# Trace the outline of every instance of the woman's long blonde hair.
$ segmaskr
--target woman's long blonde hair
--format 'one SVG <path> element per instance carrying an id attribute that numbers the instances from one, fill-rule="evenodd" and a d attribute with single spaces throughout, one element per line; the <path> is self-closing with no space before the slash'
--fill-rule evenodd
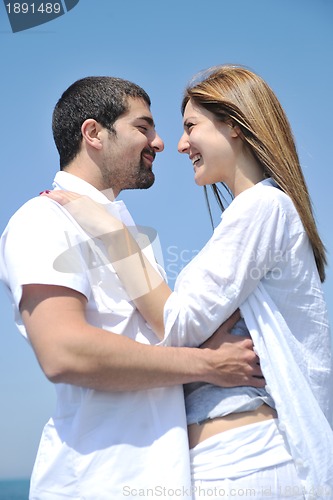
<path id="1" fill-rule="evenodd" d="M 225 65 L 212 68 L 206 71 L 203 79 L 198 82 L 189 85 L 185 92 L 182 104 L 182 114 L 187 103 L 190 99 L 196 104 L 203 107 L 211 112 L 221 121 L 231 120 L 240 127 L 242 138 L 263 167 L 265 176 L 273 178 L 277 184 L 292 200 L 297 210 L 311 243 L 321 281 L 325 281 L 325 268 L 326 262 L 325 248 L 319 236 L 313 213 L 309 194 L 299 160 L 290 124 L 280 103 L 272 90 L 262 78 L 244 67 L 231 65 Z M 213 185 L 214 194 L 218 196 L 218 189 Z"/>

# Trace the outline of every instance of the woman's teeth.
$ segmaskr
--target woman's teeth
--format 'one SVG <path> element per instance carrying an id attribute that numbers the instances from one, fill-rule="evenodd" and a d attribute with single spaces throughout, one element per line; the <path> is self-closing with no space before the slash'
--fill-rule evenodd
<path id="1" fill-rule="evenodd" d="M 192 159 L 192 164 L 195 165 L 195 163 L 201 159 L 201 156 L 202 155 L 199 154 L 195 155 Z"/>

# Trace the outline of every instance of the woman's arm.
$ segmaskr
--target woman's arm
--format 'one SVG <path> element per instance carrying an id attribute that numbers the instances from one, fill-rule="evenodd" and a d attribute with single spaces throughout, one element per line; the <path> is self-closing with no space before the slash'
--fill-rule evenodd
<path id="1" fill-rule="evenodd" d="M 88 197 L 65 191 L 56 190 L 42 194 L 63 205 L 85 231 L 97 238 L 102 240 L 107 250 L 109 260 L 117 273 L 128 295 L 159 338 L 163 339 L 164 334 L 163 311 L 165 303 L 171 291 L 161 275 L 150 262 L 132 234 L 131 230 L 101 204 L 97 203 Z"/>
<path id="2" fill-rule="evenodd" d="M 168 299 L 164 309 L 165 323 L 165 333 L 164 344 L 175 346 L 197 346 L 202 344 L 230 315 L 234 310 L 241 307 L 263 279 L 272 287 L 288 287 L 288 283 L 283 283 L 284 269 L 291 265 L 290 252 L 297 238 L 297 231 L 305 231 L 301 226 L 298 215 L 289 198 L 277 188 L 260 184 L 241 193 L 224 212 L 221 222 L 207 244 L 181 272 L 176 280 L 175 291 Z"/>
<path id="3" fill-rule="evenodd" d="M 108 249 L 108 256 L 126 290 L 143 316 L 160 338 L 164 338 L 165 345 L 180 346 L 199 346 L 211 336 L 217 329 L 247 298 L 253 291 L 261 280 L 276 266 L 284 265 L 283 256 L 289 242 L 286 233 L 286 218 L 284 207 L 288 208 L 290 202 L 277 188 L 270 186 L 256 186 L 238 195 L 225 213 L 213 236 L 201 252 L 184 268 L 176 282 L 175 291 L 171 296 L 171 291 L 162 278 L 147 259 L 128 228 L 118 219 L 106 211 L 105 207 L 94 202 L 90 198 L 66 192 L 54 191 L 47 195 L 64 206 L 86 231 L 102 240 Z"/>

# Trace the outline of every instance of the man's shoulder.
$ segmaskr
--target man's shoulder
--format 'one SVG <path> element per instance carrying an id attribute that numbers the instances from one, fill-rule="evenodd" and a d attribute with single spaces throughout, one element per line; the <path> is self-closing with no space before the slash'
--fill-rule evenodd
<path id="1" fill-rule="evenodd" d="M 64 211 L 60 205 L 46 197 L 39 196 L 30 199 L 18 208 L 10 218 L 7 224 L 6 231 L 7 229 L 21 226 L 23 230 L 27 223 L 31 228 L 34 224 L 47 223 L 54 223 L 57 218 L 62 219 L 63 217 Z"/>

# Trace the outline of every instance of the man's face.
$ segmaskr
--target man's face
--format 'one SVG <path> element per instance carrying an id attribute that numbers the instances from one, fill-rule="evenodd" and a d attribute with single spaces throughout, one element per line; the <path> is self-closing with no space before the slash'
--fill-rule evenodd
<path id="1" fill-rule="evenodd" d="M 116 197 L 121 190 L 130 189 L 146 189 L 152 186 L 155 180 L 155 176 L 152 170 L 153 163 L 156 153 L 164 150 L 164 143 L 155 130 L 154 123 L 150 109 L 147 103 L 141 99 L 130 98 L 128 101 L 129 107 L 128 111 L 117 119 L 114 124 L 115 134 L 105 130 L 106 134 L 102 168 L 103 183 L 106 189 L 111 187 Z"/>

